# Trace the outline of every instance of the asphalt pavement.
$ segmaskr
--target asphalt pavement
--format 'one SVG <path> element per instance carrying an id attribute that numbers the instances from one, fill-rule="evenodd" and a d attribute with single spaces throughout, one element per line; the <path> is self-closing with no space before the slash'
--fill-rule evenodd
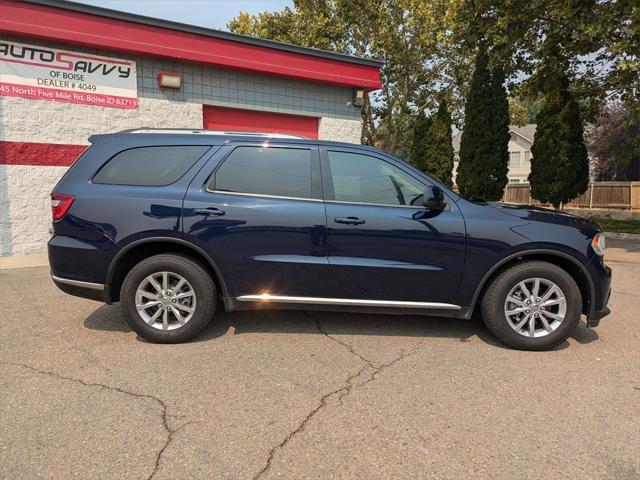
<path id="1" fill-rule="evenodd" d="M 495 340 L 477 319 L 469 321 L 411 316 L 367 315 L 282 311 L 220 314 L 198 340 L 182 345 L 154 345 L 137 338 L 125 323 L 120 306 L 108 306 L 62 294 L 50 281 L 47 267 L 0 270 L 0 304 L 3 312 L 0 333 L 0 478 L 11 479 L 353 479 L 640 479 L 640 241 L 611 241 L 606 258 L 614 273 L 611 313 L 597 329 L 587 329 L 583 322 L 569 340 L 550 353 L 512 351 Z"/>

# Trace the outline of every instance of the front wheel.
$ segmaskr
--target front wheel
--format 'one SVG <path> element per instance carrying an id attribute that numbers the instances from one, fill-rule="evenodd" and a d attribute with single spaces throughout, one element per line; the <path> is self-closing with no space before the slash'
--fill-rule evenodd
<path id="1" fill-rule="evenodd" d="M 481 309 L 484 322 L 489 330 L 504 343 L 515 348 L 526 350 L 546 350 L 554 347 L 566 340 L 578 324 L 582 308 L 582 300 L 579 288 L 571 276 L 564 270 L 556 265 L 540 261 L 528 261 L 509 268 L 500 274 L 489 286 L 482 300 Z"/>
<path id="2" fill-rule="evenodd" d="M 133 330 L 147 340 L 158 343 L 177 343 L 190 340 L 205 328 L 215 313 L 216 301 L 216 288 L 211 276 L 200 264 L 185 256 L 174 254 L 162 254 L 147 258 L 133 267 L 124 280 L 121 291 L 121 302 L 126 314 L 128 323 Z"/>

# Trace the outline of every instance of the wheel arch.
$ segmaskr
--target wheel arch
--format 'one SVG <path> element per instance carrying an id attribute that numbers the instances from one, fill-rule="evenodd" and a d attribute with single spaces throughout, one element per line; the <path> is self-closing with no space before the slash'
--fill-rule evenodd
<path id="1" fill-rule="evenodd" d="M 125 277 L 134 265 L 144 259 L 160 253 L 177 253 L 189 256 L 199 262 L 211 275 L 216 286 L 223 297 L 228 297 L 228 290 L 220 269 L 213 259 L 202 249 L 182 239 L 167 237 L 151 237 L 132 242 L 121 249 L 112 260 L 107 271 L 106 284 L 108 290 L 106 294 L 108 304 L 119 301 L 120 290 Z"/>
<path id="2" fill-rule="evenodd" d="M 472 299 L 471 306 L 473 311 L 478 304 L 491 282 L 506 269 L 521 262 L 531 260 L 539 260 L 554 264 L 564 269 L 574 280 L 579 287 L 582 299 L 582 314 L 589 315 L 592 309 L 592 300 L 595 294 L 595 288 L 592 280 L 585 266 L 576 258 L 568 254 L 554 250 L 542 249 L 535 249 L 518 252 L 508 256 L 492 267 L 484 276 L 475 291 Z"/>

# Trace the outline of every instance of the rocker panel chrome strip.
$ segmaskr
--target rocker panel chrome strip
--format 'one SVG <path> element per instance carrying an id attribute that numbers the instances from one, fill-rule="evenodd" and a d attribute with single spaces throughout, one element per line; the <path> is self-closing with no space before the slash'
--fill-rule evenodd
<path id="1" fill-rule="evenodd" d="M 313 297 L 307 297 L 287 296 L 266 294 L 261 294 L 245 295 L 239 296 L 236 300 L 244 302 L 267 302 L 286 303 L 309 304 L 325 304 L 355 306 L 388 307 L 409 308 L 420 308 L 435 309 L 458 310 L 462 307 L 453 304 L 433 302 L 422 302 L 402 301 L 380 300 L 352 299 Z"/>
<path id="2" fill-rule="evenodd" d="M 104 290 L 104 285 L 102 284 L 93 283 L 75 280 L 63 278 L 52 275 L 52 279 L 57 282 L 74 286 L 83 287 L 88 289 L 97 290 Z"/>

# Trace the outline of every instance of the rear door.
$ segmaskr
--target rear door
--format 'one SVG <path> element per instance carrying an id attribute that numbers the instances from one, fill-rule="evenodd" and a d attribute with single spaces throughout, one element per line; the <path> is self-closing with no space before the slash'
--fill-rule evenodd
<path id="1" fill-rule="evenodd" d="M 231 296 L 251 295 L 264 293 L 293 296 L 323 296 L 327 270 L 326 247 L 326 217 L 322 197 L 318 149 L 316 145 L 262 143 L 233 144 L 223 147 L 191 183 L 186 196 L 183 209 L 185 238 L 204 249 L 220 268 Z"/>
<path id="2" fill-rule="evenodd" d="M 326 296 L 335 298 L 443 303 L 452 302 L 463 272 L 465 255 L 465 228 L 463 219 L 455 202 L 448 198 L 445 211 L 428 211 L 421 205 L 426 180 L 417 178 L 387 157 L 359 149 L 329 148 L 322 153 L 328 232 L 328 250 L 329 270 Z"/>

